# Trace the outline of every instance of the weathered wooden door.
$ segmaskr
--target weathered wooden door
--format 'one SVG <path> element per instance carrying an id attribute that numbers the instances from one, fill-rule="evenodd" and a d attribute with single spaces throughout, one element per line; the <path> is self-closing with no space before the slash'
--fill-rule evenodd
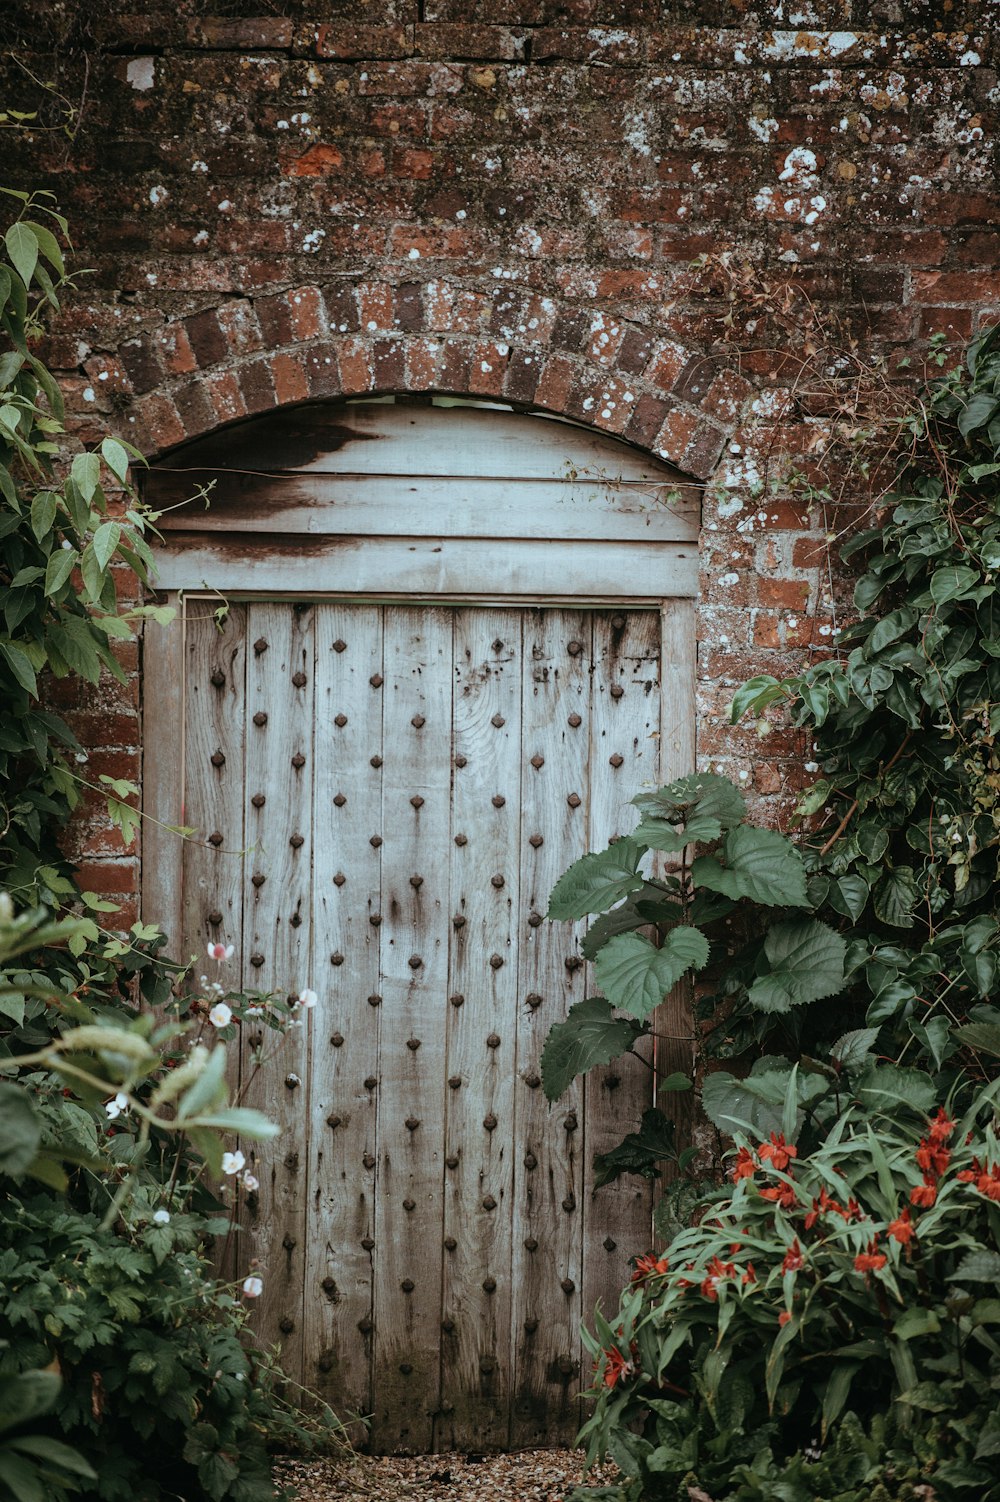
<path id="1" fill-rule="evenodd" d="M 503 1446 L 570 1438 L 579 1420 L 580 1318 L 617 1297 L 629 1257 L 649 1246 L 649 1197 L 634 1180 L 592 1195 L 592 1154 L 618 1137 L 651 1095 L 649 1071 L 638 1063 L 605 1071 L 550 1109 L 539 1086 L 539 1053 L 548 1029 L 587 988 L 573 930 L 544 921 L 549 890 L 568 862 L 633 825 L 627 800 L 659 777 L 661 613 L 655 610 L 534 609 L 271 602 L 233 605 L 221 632 L 207 611 L 189 610 L 185 674 L 186 820 L 208 834 L 184 854 L 185 929 L 191 948 L 208 936 L 236 943 L 245 987 L 314 987 L 321 1003 L 254 1092 L 285 1129 L 277 1145 L 253 1153 L 258 1179 L 240 1259 L 260 1258 L 265 1286 L 258 1315 L 263 1338 L 280 1341 L 289 1366 L 336 1405 L 374 1414 L 374 1443 L 383 1450 Z"/>

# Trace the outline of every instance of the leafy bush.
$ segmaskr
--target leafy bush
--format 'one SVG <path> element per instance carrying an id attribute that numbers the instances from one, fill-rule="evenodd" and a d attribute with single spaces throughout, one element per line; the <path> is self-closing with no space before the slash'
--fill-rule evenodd
<path id="1" fill-rule="evenodd" d="M 805 891 L 801 918 L 840 932 L 844 975 L 821 1007 L 787 989 L 787 1005 L 772 1005 L 773 941 L 761 933 L 774 894 L 746 886 L 741 923 L 713 934 L 715 973 L 697 1001 L 704 1113 L 737 1147 L 730 1188 L 707 1191 L 686 1225 L 679 1214 L 696 1189 L 661 1200 L 660 1228 L 671 1237 L 663 1253 L 644 1257 L 613 1321 L 597 1315 L 597 1409 L 583 1430 L 593 1455 L 610 1448 L 628 1478 L 621 1487 L 581 1496 L 719 1502 L 1000 1498 L 994 1457 L 1000 1452 L 1000 1303 L 991 1296 L 1000 1271 L 1000 1164 L 994 1127 L 1000 1011 L 995 1002 L 1000 936 L 996 898 L 1000 833 L 1000 620 L 996 582 L 1000 559 L 1000 336 L 992 332 L 972 345 L 964 363 L 933 383 L 900 426 L 893 489 L 875 502 L 870 529 L 850 537 L 845 556 L 866 561 L 855 588 L 856 620 L 839 635 L 835 656 L 789 679 L 755 678 L 734 696 L 733 720 L 752 713 L 765 734 L 776 706 L 811 737 L 819 775 L 796 811 Z M 635 896 L 612 895 L 594 929 L 609 935 Z M 688 837 L 723 842 L 707 855 L 726 870 L 726 827 L 699 829 L 692 819 Z M 587 1001 L 606 1029 L 634 1027 L 600 999 Z M 621 1156 L 624 1170 L 656 1173 L 655 1152 Z M 702 855 L 676 878 L 691 888 L 685 914 L 702 898 L 695 877 Z M 807 496 L 832 505 L 830 493 L 814 486 Z M 867 469 L 862 426 L 857 470 Z M 557 1063 L 568 1039 L 553 1035 Z"/>
<path id="2" fill-rule="evenodd" d="M 758 1143 L 738 1132 L 728 1188 L 711 1196 L 697 1225 L 676 1235 L 664 1257 L 641 1257 L 614 1322 L 597 1319 L 598 1408 L 583 1430 L 594 1454 L 607 1447 L 630 1480 L 621 1490 L 622 1498 L 674 1499 L 696 1484 L 719 1502 L 826 1497 L 870 1498 L 873 1484 L 920 1478 L 940 1500 L 1000 1497 L 995 1458 L 999 1452 L 1000 1302 L 994 1295 L 1000 1271 L 1000 1151 L 993 1127 L 997 1084 L 979 1090 L 957 1122 L 941 1107 L 928 1119 L 907 1108 L 854 1106 L 836 1119 L 822 1145 L 803 1157 L 791 1143 L 799 1113 L 794 1088 L 786 1098 L 785 1127 Z M 870 1454 L 857 1454 L 833 1492 L 824 1484 L 843 1470 L 841 1450 L 826 1458 L 823 1450 L 846 1409 L 879 1440 Z M 894 1454 L 885 1453 L 886 1433 L 893 1436 Z"/>

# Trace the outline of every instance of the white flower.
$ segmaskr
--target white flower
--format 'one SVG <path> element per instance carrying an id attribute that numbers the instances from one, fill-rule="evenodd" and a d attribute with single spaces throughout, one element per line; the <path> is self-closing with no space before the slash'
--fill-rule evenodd
<path id="1" fill-rule="evenodd" d="M 152 1219 L 157 1224 L 162 1225 L 169 1224 L 171 1217 L 167 1210 L 160 1208 L 154 1212 Z"/>
<path id="2" fill-rule="evenodd" d="M 231 959 L 234 953 L 234 946 L 210 942 L 207 946 L 208 958 L 221 962 Z"/>
<path id="3" fill-rule="evenodd" d="M 222 1163 L 223 1172 L 228 1175 L 238 1174 L 244 1167 L 246 1160 L 241 1151 L 237 1150 L 236 1152 L 227 1152 L 223 1154 Z"/>
<path id="4" fill-rule="evenodd" d="M 257 1298 L 263 1293 L 263 1282 L 261 1278 L 257 1276 L 249 1276 L 243 1281 L 242 1290 L 244 1295 L 249 1298 Z"/>
<path id="5" fill-rule="evenodd" d="M 128 1110 L 129 1104 L 129 1100 L 126 1094 L 119 1091 L 112 1100 L 105 1103 L 105 1110 L 107 1115 L 110 1120 L 114 1120 L 123 1112 Z"/>
<path id="6" fill-rule="evenodd" d="M 232 1013 L 230 1007 L 223 1002 L 219 1002 L 209 1011 L 209 1019 L 215 1028 L 222 1028 L 228 1025 L 232 1018 Z"/>
<path id="7" fill-rule="evenodd" d="M 249 1192 L 256 1192 L 259 1188 L 259 1181 L 251 1172 L 244 1172 L 242 1176 L 242 1182 L 245 1188 Z"/>
<path id="8" fill-rule="evenodd" d="M 299 993 L 298 1001 L 301 1006 L 307 1010 L 315 1007 L 318 1003 L 318 997 L 314 990 L 306 988 Z"/>

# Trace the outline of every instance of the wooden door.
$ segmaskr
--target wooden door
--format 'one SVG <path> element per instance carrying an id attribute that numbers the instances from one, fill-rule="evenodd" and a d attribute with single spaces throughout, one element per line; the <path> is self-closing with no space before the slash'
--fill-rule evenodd
<path id="1" fill-rule="evenodd" d="M 255 1101 L 282 1122 L 282 1137 L 251 1152 L 260 1186 L 238 1255 L 260 1259 L 265 1290 L 255 1322 L 264 1343 L 279 1342 L 288 1372 L 344 1410 L 372 1415 L 372 1446 L 382 1451 L 517 1447 L 571 1441 L 580 1421 L 578 1394 L 587 1383 L 578 1328 L 599 1299 L 614 1308 L 630 1257 L 650 1245 L 650 1195 L 635 1179 L 593 1193 L 592 1155 L 618 1139 L 651 1099 L 651 1072 L 634 1059 L 597 1073 L 550 1108 L 539 1085 L 539 1054 L 550 1025 L 588 990 L 573 927 L 544 921 L 550 888 L 569 862 L 634 825 L 630 797 L 660 780 L 662 611 L 651 608 L 588 609 L 286 601 L 233 604 L 222 628 L 189 603 L 183 671 L 186 820 L 206 834 L 184 848 L 182 917 L 190 950 L 215 937 L 236 944 L 245 987 L 315 988 L 321 1002 L 254 1090 Z"/>

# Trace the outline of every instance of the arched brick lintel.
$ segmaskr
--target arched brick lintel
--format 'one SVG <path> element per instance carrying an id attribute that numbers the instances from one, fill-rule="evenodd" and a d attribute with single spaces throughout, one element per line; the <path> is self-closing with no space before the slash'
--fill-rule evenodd
<path id="1" fill-rule="evenodd" d="M 305 400 L 389 394 L 443 394 L 499 400 L 569 418 L 625 440 L 700 480 L 711 475 L 752 387 L 717 357 L 690 352 L 646 325 L 614 321 L 586 308 L 505 288 L 481 294 L 460 285 L 435 282 L 420 285 L 305 286 L 255 299 L 233 299 L 121 345 L 111 375 L 132 398 L 125 434 L 151 458 L 228 423 Z"/>

